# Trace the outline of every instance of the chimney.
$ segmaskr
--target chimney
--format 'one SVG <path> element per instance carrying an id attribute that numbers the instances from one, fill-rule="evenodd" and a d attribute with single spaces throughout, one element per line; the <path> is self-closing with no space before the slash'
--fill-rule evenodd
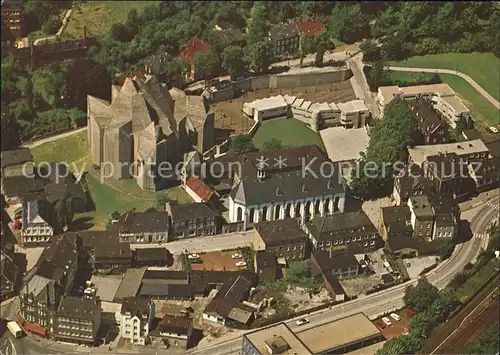
<path id="1" fill-rule="evenodd" d="M 266 175 L 266 174 L 262 167 L 259 166 L 257 169 L 257 177 L 260 182 L 261 182 L 265 179 Z"/>

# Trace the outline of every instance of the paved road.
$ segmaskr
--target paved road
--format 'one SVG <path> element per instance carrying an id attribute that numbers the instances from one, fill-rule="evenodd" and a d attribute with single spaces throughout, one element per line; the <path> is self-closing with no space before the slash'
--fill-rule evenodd
<path id="1" fill-rule="evenodd" d="M 351 58 L 348 62 L 348 64 L 351 69 L 353 73 L 354 82 L 360 89 L 363 93 L 363 97 L 362 98 L 367 106 L 371 113 L 373 118 L 379 118 L 380 114 L 378 106 L 375 99 L 375 94 L 371 92 L 365 76 L 363 71 L 364 65 L 362 61 L 363 55 L 362 51 Z"/>
<path id="2" fill-rule="evenodd" d="M 307 325 L 299 327 L 301 331 L 360 312 L 364 312 L 369 317 L 374 318 L 390 310 L 403 307 L 402 297 L 407 286 L 416 284 L 416 279 L 383 291 L 335 306 L 330 310 L 321 310 L 306 317 L 311 321 Z M 467 263 L 475 259 L 481 249 L 487 245 L 487 238 L 479 238 L 478 236 L 483 234 L 492 221 L 498 220 L 498 210 L 485 204 L 485 206 L 478 209 L 474 217 L 470 220 L 471 226 L 474 236 L 471 240 L 456 247 L 452 256 L 427 275 L 428 280 L 439 288 L 446 286 L 451 280 L 463 267 Z M 217 344 L 213 344 L 193 351 L 193 353 L 202 354 L 234 354 L 241 350 L 241 337 Z M 294 321 L 303 316 L 286 321 L 287 325 L 293 330 L 299 330 Z"/>
<path id="3" fill-rule="evenodd" d="M 485 90 L 476 82 L 469 76 L 461 72 L 455 71 L 456 70 L 440 69 L 418 68 L 399 67 L 395 67 L 391 66 L 387 68 L 392 71 L 415 72 L 421 72 L 434 73 L 449 74 L 456 75 L 464 79 L 477 91 L 486 99 L 493 105 L 498 109 L 500 109 L 500 104 L 498 100 L 497 100 Z"/>
<path id="4" fill-rule="evenodd" d="M 167 248 L 173 255 L 182 254 L 186 249 L 191 253 L 199 253 L 224 250 L 230 250 L 248 246 L 251 246 L 253 234 L 252 230 L 247 231 L 225 234 L 223 234 L 211 237 L 205 236 L 206 237 L 188 239 L 175 241 L 169 243 L 155 244 L 130 244 L 132 250 L 143 248 Z"/>
<path id="5" fill-rule="evenodd" d="M 25 147 L 31 149 L 43 144 L 46 143 L 57 140 L 61 138 L 73 135 L 87 130 L 87 127 L 83 127 L 74 130 L 45 138 L 38 140 L 22 144 L 21 147 Z"/>

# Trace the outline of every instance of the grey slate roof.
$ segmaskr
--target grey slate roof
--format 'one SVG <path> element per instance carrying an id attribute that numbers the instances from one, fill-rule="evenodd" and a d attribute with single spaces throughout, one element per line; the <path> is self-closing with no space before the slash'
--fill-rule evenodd
<path id="1" fill-rule="evenodd" d="M 188 299 L 192 298 L 193 290 L 193 285 L 187 285 L 156 283 L 143 283 L 140 289 L 139 293 L 140 297 L 154 297 L 179 298 Z"/>
<path id="2" fill-rule="evenodd" d="M 53 207 L 48 201 L 38 199 L 33 201 L 29 201 L 23 205 L 23 213 L 22 224 L 23 228 L 27 228 L 32 224 L 37 216 L 38 216 L 51 227 L 56 227 L 55 218 Z"/>
<path id="3" fill-rule="evenodd" d="M 295 23 L 291 23 L 287 24 L 284 24 L 275 26 L 271 29 L 270 34 L 270 38 L 274 41 L 283 39 L 287 38 L 291 38 L 299 36 L 299 33 L 297 27 Z"/>
<path id="4" fill-rule="evenodd" d="M 315 218 L 306 223 L 310 232 L 317 241 L 328 241 L 349 236 L 363 235 L 369 233 L 374 233 L 378 232 L 364 211 L 358 212 L 350 212 L 338 213 L 331 215 L 326 215 L 322 217 Z"/>
<path id="5" fill-rule="evenodd" d="M 253 224 L 255 229 L 267 245 L 273 245 L 276 243 L 281 244 L 289 242 L 297 242 L 304 241 L 308 238 L 301 229 L 297 220 L 290 218 L 287 219 L 268 221 Z"/>
<path id="6" fill-rule="evenodd" d="M 95 312 L 98 312 L 97 305 L 96 301 L 84 298 L 76 297 L 63 297 L 61 301 L 57 310 L 57 316 L 62 317 L 81 319 L 89 321 L 94 321 Z"/>
<path id="7" fill-rule="evenodd" d="M 412 235 L 413 232 L 411 224 L 411 215 L 410 208 L 406 205 L 404 206 L 391 206 L 382 208 L 382 215 L 383 221 L 387 231 L 389 237 L 397 235 Z"/>
<path id="8" fill-rule="evenodd" d="M 58 281 L 62 279 L 66 271 L 66 266 L 77 262 L 77 237 L 75 233 L 65 233 L 53 237 L 50 245 L 43 251 L 41 256 L 37 265 L 37 275 L 51 280 Z"/>
<path id="9" fill-rule="evenodd" d="M 173 221 L 189 219 L 201 218 L 206 217 L 216 217 L 218 214 L 211 208 L 206 204 L 204 203 L 190 203 L 184 204 L 174 203 L 170 203 L 171 217 Z"/>
<path id="10" fill-rule="evenodd" d="M 119 231 L 121 233 L 131 233 L 154 232 L 168 232 L 168 215 L 165 211 L 144 212 L 140 212 L 130 211 L 121 216 L 118 223 L 120 224 Z"/>
<path id="11" fill-rule="evenodd" d="M 19 165 L 24 163 L 33 161 L 33 157 L 29 148 L 19 148 L 17 149 L 1 151 L 0 155 L 1 167 L 2 169 L 7 166 L 15 165 Z"/>

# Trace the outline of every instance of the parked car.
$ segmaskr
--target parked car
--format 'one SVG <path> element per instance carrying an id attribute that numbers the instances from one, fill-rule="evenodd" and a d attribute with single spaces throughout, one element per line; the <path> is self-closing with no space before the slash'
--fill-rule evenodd
<path id="1" fill-rule="evenodd" d="M 492 126 L 488 128 L 490 129 L 489 130 L 493 133 L 495 133 L 495 134 L 499 132 L 499 131 L 496 127 Z"/>
<path id="2" fill-rule="evenodd" d="M 82 285 L 78 286 L 77 292 L 79 293 L 83 293 L 84 289 L 84 287 L 85 286 Z"/>
<path id="3" fill-rule="evenodd" d="M 247 265 L 248 264 L 244 261 L 240 261 L 236 263 L 237 268 L 238 267 L 242 267 Z"/>
<path id="4" fill-rule="evenodd" d="M 390 317 L 396 321 L 402 320 L 400 319 L 402 318 L 398 315 L 394 313 L 392 313 L 391 312 Z"/>
<path id="5" fill-rule="evenodd" d="M 389 318 L 385 317 L 383 317 L 382 320 L 387 326 L 391 326 L 392 324 L 392 323 Z"/>
<path id="6" fill-rule="evenodd" d="M 242 258 L 242 255 L 240 253 L 236 253 L 231 255 L 232 259 L 238 259 Z"/>
<path id="7" fill-rule="evenodd" d="M 309 323 L 309 320 L 307 318 L 304 318 L 300 319 L 296 321 L 296 325 L 299 326 Z"/>
<path id="8" fill-rule="evenodd" d="M 188 257 L 188 259 L 199 259 L 200 257 L 200 255 L 198 254 L 189 254 Z"/>

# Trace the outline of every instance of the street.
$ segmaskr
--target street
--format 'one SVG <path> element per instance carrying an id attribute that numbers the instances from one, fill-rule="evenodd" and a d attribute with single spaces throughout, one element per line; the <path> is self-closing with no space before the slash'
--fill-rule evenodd
<path id="1" fill-rule="evenodd" d="M 492 221 L 498 220 L 498 210 L 487 203 L 483 206 L 470 211 L 467 215 L 474 216 L 469 219 L 474 236 L 471 240 L 457 246 L 453 254 L 450 258 L 439 265 L 427 275 L 428 280 L 439 288 L 444 288 L 457 273 L 461 271 L 464 265 L 476 258 L 482 248 L 487 245 L 488 239 L 476 237 L 484 233 Z M 328 310 L 320 310 L 307 316 L 310 322 L 306 326 L 301 326 L 300 330 L 304 330 L 332 321 L 360 312 L 365 313 L 368 317 L 373 318 L 386 312 L 403 306 L 403 297 L 406 287 L 416 284 L 417 280 L 411 280 L 405 283 L 369 296 L 361 296 L 357 299 L 335 306 Z M 241 350 L 241 336 L 237 338 L 216 344 L 212 344 L 192 351 L 198 354 L 234 354 Z M 298 330 L 295 321 L 303 316 L 285 321 L 292 330 Z"/>
<path id="2" fill-rule="evenodd" d="M 132 250 L 143 248 L 165 248 L 169 250 L 171 254 L 175 255 L 182 254 L 187 249 L 189 253 L 202 253 L 214 251 L 229 250 L 237 249 L 243 247 L 251 246 L 252 242 L 253 234 L 252 230 L 245 231 L 225 234 L 223 234 L 210 237 L 209 236 L 179 240 L 167 243 L 157 244 L 131 244 L 130 246 Z"/>

